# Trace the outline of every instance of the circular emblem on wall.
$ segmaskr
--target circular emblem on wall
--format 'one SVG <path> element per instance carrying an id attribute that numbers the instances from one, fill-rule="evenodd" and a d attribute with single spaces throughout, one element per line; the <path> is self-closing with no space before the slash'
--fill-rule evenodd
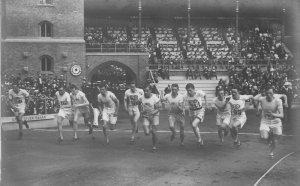
<path id="1" fill-rule="evenodd" d="M 71 74 L 75 76 L 79 76 L 81 74 L 81 70 L 82 71 L 80 66 L 78 65 L 73 65 L 71 68 Z"/>

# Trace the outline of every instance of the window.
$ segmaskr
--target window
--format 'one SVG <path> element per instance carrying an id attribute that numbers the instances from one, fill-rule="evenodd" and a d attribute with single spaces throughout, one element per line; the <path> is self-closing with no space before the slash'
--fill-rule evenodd
<path id="1" fill-rule="evenodd" d="M 52 57 L 47 55 L 43 55 L 40 59 L 41 61 L 41 71 L 53 71 L 53 59 Z"/>
<path id="2" fill-rule="evenodd" d="M 40 0 L 40 4 L 45 4 L 52 5 L 53 4 L 53 0 Z"/>
<path id="3" fill-rule="evenodd" d="M 40 26 L 40 31 L 41 37 L 51 37 L 53 36 L 52 23 L 51 23 L 48 21 L 43 21 L 39 24 Z"/>

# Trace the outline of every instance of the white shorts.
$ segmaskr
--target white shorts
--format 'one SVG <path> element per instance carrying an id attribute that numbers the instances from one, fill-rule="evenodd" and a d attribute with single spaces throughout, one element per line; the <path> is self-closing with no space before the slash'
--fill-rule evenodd
<path id="1" fill-rule="evenodd" d="M 15 107 L 19 110 L 15 112 L 16 111 L 13 111 L 15 116 L 18 116 L 22 114 L 25 114 L 25 105 L 20 105 Z"/>
<path id="2" fill-rule="evenodd" d="M 247 120 L 247 118 L 245 114 L 243 114 L 239 116 L 231 116 L 229 127 L 231 128 L 234 127 L 233 124 L 238 121 L 240 122 L 240 126 L 239 126 L 241 129 L 246 122 Z"/>
<path id="3" fill-rule="evenodd" d="M 114 116 L 115 111 L 114 109 L 110 109 L 104 108 L 103 111 L 102 116 L 102 120 L 111 123 L 109 124 L 114 124 L 112 125 L 116 124 L 117 120 L 117 118 L 118 117 Z"/>
<path id="4" fill-rule="evenodd" d="M 280 119 L 278 118 L 272 120 L 268 120 L 262 119 L 261 121 L 259 130 L 261 131 L 265 131 L 270 132 L 270 131 L 274 134 L 278 135 L 282 135 L 282 124 Z"/>
<path id="5" fill-rule="evenodd" d="M 132 118 L 132 116 L 136 116 L 140 117 L 140 112 L 138 106 L 134 106 L 134 107 L 129 106 L 128 109 L 128 113 Z"/>
<path id="6" fill-rule="evenodd" d="M 66 108 L 61 108 L 63 109 L 59 109 L 58 115 L 56 116 L 61 117 L 65 119 L 73 120 L 74 119 L 74 115 L 71 109 L 70 107 L 70 109 Z"/>
<path id="7" fill-rule="evenodd" d="M 159 124 L 159 114 L 156 114 L 150 117 L 142 117 L 142 122 L 144 126 L 155 125 L 153 126 L 158 126 Z"/>
<path id="8" fill-rule="evenodd" d="M 202 123 L 204 121 L 205 109 L 203 108 L 200 109 L 196 111 L 190 111 L 191 122 L 195 119 L 197 118 L 201 120 Z"/>
<path id="9" fill-rule="evenodd" d="M 220 115 L 222 114 L 217 114 L 216 119 L 216 125 L 218 126 L 222 126 L 226 125 L 224 126 L 229 126 L 230 122 L 231 116 L 230 114 L 226 114 Z"/>
<path id="10" fill-rule="evenodd" d="M 170 127 L 174 127 L 176 123 L 180 125 L 182 128 L 185 124 L 185 119 L 183 115 L 169 115 L 168 120 L 169 118 L 169 121 Z"/>
<path id="11" fill-rule="evenodd" d="M 75 110 L 74 113 L 74 121 L 77 122 L 80 115 L 84 115 L 85 117 L 89 117 L 90 115 L 89 107 L 87 106 L 83 106 L 85 107 L 78 107 L 73 110 Z"/>

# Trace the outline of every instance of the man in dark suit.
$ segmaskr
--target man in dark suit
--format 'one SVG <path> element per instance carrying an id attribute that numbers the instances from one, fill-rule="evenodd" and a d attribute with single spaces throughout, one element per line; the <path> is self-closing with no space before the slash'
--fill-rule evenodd
<path id="1" fill-rule="evenodd" d="M 90 97 L 88 99 L 90 103 L 90 106 L 93 111 L 92 114 L 93 112 L 93 127 L 95 127 L 97 128 L 99 124 L 100 112 L 98 102 L 98 95 L 100 94 L 100 90 L 98 86 L 99 84 L 100 86 L 101 81 L 96 81 L 98 82 L 94 82 L 91 87 L 90 91 L 91 93 L 90 92 Z"/>

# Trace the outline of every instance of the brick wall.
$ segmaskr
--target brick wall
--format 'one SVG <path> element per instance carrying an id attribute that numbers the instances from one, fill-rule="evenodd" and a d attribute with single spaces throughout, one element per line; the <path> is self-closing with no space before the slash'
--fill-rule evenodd
<path id="1" fill-rule="evenodd" d="M 78 83 L 85 75 L 85 46 L 83 38 L 84 30 L 84 0 L 53 0 L 53 5 L 41 5 L 39 0 L 2 0 L 2 37 L 3 39 L 1 44 L 2 50 L 1 62 L 2 73 L 15 74 L 21 73 L 23 77 L 31 75 L 36 76 L 41 70 L 41 66 L 40 57 L 43 55 L 48 55 L 52 57 L 54 62 L 53 69 L 54 75 L 58 76 L 63 75 L 72 83 Z M 42 21 L 48 21 L 52 23 L 53 27 L 53 37 L 47 38 L 40 37 L 40 28 L 39 23 Z M 81 75 L 75 78 L 70 72 L 70 67 L 74 64 L 80 65 L 83 71 Z M 24 71 L 24 67 L 28 67 L 28 72 Z M 67 67 L 67 71 L 63 72 L 63 67 Z M 63 56 L 63 52 L 68 55 L 65 57 Z M 24 56 L 25 51 L 29 56 Z"/>
<path id="2" fill-rule="evenodd" d="M 4 33 L 4 37 L 40 37 L 40 32 L 39 23 L 45 20 L 50 21 L 53 25 L 53 33 L 54 37 L 83 37 L 84 15 L 84 7 L 83 0 L 53 0 L 53 6 L 47 6 L 39 4 L 40 0 L 3 0 L 4 20 L 3 25 L 5 28 Z"/>
<path id="3" fill-rule="evenodd" d="M 1 66 L 2 70 L 2 74 L 16 74 L 21 73 L 23 77 L 31 75 L 35 76 L 39 73 L 41 69 L 41 65 L 40 58 L 43 55 L 48 55 L 52 57 L 54 61 L 54 73 L 58 76 L 62 75 L 66 75 L 68 80 L 73 83 L 77 83 L 79 79 L 80 81 L 85 75 L 85 49 L 84 44 L 75 44 L 47 43 L 5 43 L 3 47 L 2 60 Z M 70 68 L 73 64 L 77 64 L 81 66 L 82 70 L 82 74 L 77 77 L 73 76 L 70 72 Z M 28 67 L 29 71 L 27 72 L 24 71 L 24 67 Z M 28 52 L 28 57 L 24 57 L 24 52 Z M 62 67 L 67 67 L 67 72 L 63 71 Z M 63 52 L 65 52 L 68 56 L 64 57 Z"/>

